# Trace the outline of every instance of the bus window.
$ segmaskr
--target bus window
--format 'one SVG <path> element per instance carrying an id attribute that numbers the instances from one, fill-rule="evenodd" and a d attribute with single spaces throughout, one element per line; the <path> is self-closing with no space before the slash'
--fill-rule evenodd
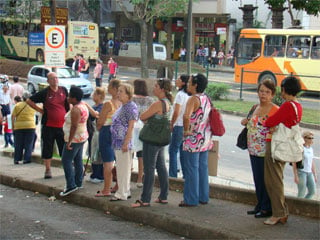
<path id="1" fill-rule="evenodd" d="M 311 58 L 314 59 L 320 59 L 320 36 L 316 36 L 313 38 L 312 47 Z"/>
<path id="2" fill-rule="evenodd" d="M 265 39 L 264 51 L 264 55 L 266 56 L 277 57 L 283 57 L 284 55 L 284 51 L 286 43 L 286 36 L 276 35 L 267 35 Z"/>
<path id="3" fill-rule="evenodd" d="M 287 57 L 292 58 L 309 58 L 310 49 L 310 45 L 311 39 L 309 36 L 290 36 L 288 40 Z"/>
<path id="4" fill-rule="evenodd" d="M 254 38 L 256 39 L 250 38 L 241 38 L 238 45 L 238 52 L 236 60 L 237 60 L 237 64 L 242 65 L 251 62 L 256 59 L 260 56 L 262 43 L 262 39 L 260 39 Z"/>

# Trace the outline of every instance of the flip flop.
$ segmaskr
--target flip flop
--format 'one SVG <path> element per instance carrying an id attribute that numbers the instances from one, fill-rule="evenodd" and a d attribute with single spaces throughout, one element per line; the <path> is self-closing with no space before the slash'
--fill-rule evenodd
<path id="1" fill-rule="evenodd" d="M 137 201 L 133 204 L 131 204 L 132 209 L 133 208 L 146 207 L 150 207 L 150 203 L 145 203 L 140 200 L 135 200 Z"/>
<path id="2" fill-rule="evenodd" d="M 161 204 L 168 204 L 168 201 L 167 200 L 163 200 L 159 198 L 158 198 L 153 202 Z"/>
<path id="3" fill-rule="evenodd" d="M 110 194 L 105 194 L 101 192 L 103 191 L 97 191 L 97 193 L 93 196 L 98 197 L 109 197 L 113 195 Z"/>

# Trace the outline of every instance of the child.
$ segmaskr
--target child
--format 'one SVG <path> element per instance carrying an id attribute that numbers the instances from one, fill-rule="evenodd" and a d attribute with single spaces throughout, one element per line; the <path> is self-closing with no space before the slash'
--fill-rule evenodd
<path id="1" fill-rule="evenodd" d="M 302 198 L 311 199 L 315 193 L 315 189 L 316 187 L 315 182 L 317 182 L 317 178 L 315 164 L 313 160 L 314 156 L 313 152 L 313 148 L 311 147 L 313 143 L 314 135 L 313 133 L 309 131 L 305 131 L 302 135 L 304 139 L 305 142 L 304 147 L 303 158 L 302 162 L 294 163 L 293 162 L 294 180 L 298 187 L 298 197 Z M 308 193 L 306 194 L 305 195 L 306 189 L 308 189 Z"/>
<path id="2" fill-rule="evenodd" d="M 12 132 L 13 132 L 11 128 L 9 128 L 8 123 L 8 118 L 6 117 L 5 116 L 3 120 L 4 132 L 4 136 L 5 144 L 4 148 L 6 148 L 10 145 L 9 144 L 13 147 L 14 147 L 14 143 L 12 139 Z"/>

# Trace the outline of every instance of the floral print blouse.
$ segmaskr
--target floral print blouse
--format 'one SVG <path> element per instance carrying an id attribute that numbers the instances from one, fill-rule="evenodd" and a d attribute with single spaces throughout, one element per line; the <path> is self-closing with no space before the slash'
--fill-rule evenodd
<path id="1" fill-rule="evenodd" d="M 249 154 L 254 156 L 263 157 L 265 156 L 266 144 L 266 142 L 271 140 L 271 135 L 269 131 L 269 128 L 264 126 L 264 124 L 268 117 L 272 115 L 276 112 L 278 108 L 277 106 L 273 106 L 268 114 L 264 116 L 253 115 L 250 120 L 249 120 L 247 125 L 248 131 L 247 138 L 248 148 Z"/>
<path id="2" fill-rule="evenodd" d="M 112 145 L 113 149 L 117 150 L 121 149 L 127 133 L 128 129 L 129 121 L 132 120 L 137 120 L 138 118 L 138 110 L 137 106 L 133 101 L 129 101 L 129 102 L 121 106 L 114 114 L 112 118 L 112 123 L 110 131 L 111 131 L 112 139 Z M 130 151 L 132 148 L 132 142 L 131 140 L 128 147 Z"/>

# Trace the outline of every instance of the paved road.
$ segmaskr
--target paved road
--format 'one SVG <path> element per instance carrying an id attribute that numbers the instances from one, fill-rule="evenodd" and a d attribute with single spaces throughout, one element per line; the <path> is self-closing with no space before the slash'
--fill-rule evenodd
<path id="1" fill-rule="evenodd" d="M 49 201 L 47 196 L 36 193 L 8 187 L 4 185 L 0 185 L 0 209 L 1 213 L 0 222 L 1 226 L 0 235 L 0 239 L 4 240 L 21 239 L 50 239 L 54 240 L 61 239 L 88 239 L 92 240 L 111 239 L 181 239 L 180 237 L 152 227 L 144 225 L 126 221 L 118 217 L 90 208 L 80 207 L 61 200 Z"/>

